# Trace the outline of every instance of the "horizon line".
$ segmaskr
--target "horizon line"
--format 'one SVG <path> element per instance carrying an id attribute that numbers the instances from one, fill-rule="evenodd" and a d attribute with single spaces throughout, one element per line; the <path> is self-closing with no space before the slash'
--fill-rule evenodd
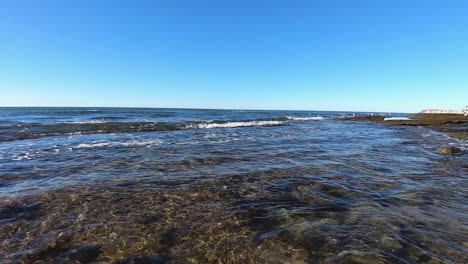
<path id="1" fill-rule="evenodd" d="M 380 111 L 352 110 L 316 110 L 294 109 L 260 109 L 238 108 L 212 108 L 190 107 L 159 107 L 137 106 L 0 106 L 0 108 L 120 108 L 125 109 L 123 108 L 132 109 L 167 109 L 190 110 L 209 110 L 232 111 L 289 111 L 312 112 L 347 112 L 370 113 L 396 113 L 407 114 L 418 113 L 416 112 L 410 112 L 388 111 Z M 427 109 L 423 109 L 422 111 Z"/>

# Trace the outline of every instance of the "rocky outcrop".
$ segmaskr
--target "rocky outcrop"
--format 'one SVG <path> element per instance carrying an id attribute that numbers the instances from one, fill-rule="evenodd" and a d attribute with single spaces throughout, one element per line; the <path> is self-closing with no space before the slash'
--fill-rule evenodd
<path id="1" fill-rule="evenodd" d="M 430 114 L 426 113 L 424 114 L 415 114 L 408 116 L 408 119 L 390 119 L 385 116 L 356 116 L 347 118 L 346 120 L 359 121 L 363 121 L 381 123 L 392 126 L 398 125 L 403 126 L 419 126 L 424 127 L 440 132 L 446 133 L 451 137 L 466 140 L 468 139 L 468 116 L 457 114 Z"/>
<path id="2" fill-rule="evenodd" d="M 440 148 L 436 151 L 439 153 L 442 154 L 450 155 L 454 155 L 462 153 L 462 150 L 459 148 L 451 146 L 445 146 Z"/>

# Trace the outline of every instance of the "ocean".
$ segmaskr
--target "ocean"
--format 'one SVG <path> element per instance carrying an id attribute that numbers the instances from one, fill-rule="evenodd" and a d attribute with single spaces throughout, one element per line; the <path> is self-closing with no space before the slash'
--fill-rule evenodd
<path id="1" fill-rule="evenodd" d="M 150 263 L 468 263 L 468 155 L 441 155 L 435 150 L 446 145 L 467 149 L 466 142 L 451 138 L 444 134 L 416 126 L 388 126 L 376 123 L 351 121 L 346 117 L 379 113 L 307 111 L 207 110 L 201 109 L 104 108 L 0 108 L 0 258 L 6 263 L 26 262 L 137 263 L 132 261 L 154 261 Z M 408 114 L 382 113 L 393 117 L 407 118 Z"/>

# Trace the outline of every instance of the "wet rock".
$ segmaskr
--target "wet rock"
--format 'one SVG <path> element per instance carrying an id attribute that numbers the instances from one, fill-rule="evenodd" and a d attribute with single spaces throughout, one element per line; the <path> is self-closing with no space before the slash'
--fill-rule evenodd
<path id="1" fill-rule="evenodd" d="M 294 247 L 294 246 L 288 243 L 275 239 L 271 239 L 261 244 L 259 248 L 261 248 L 259 258 L 254 261 L 244 262 L 236 262 L 239 263 L 288 263 L 301 264 L 312 263 L 314 262 L 307 261 L 308 255 L 306 251 L 298 247 Z"/>
<path id="2" fill-rule="evenodd" d="M 422 126 L 436 131 L 448 133 L 448 135 L 454 138 L 464 139 L 468 139 L 468 130 L 465 128 L 468 123 L 468 117 L 458 114 L 418 114 L 412 116 L 407 120 L 390 120 L 384 121 L 384 116 L 372 116 L 368 117 L 364 116 L 358 116 L 349 118 L 348 120 L 374 122 L 392 126 Z"/>
<path id="3" fill-rule="evenodd" d="M 44 260 L 56 257 L 61 254 L 65 251 L 70 247 L 70 242 L 73 237 L 71 233 L 64 233 L 62 232 L 55 236 L 48 237 L 43 240 L 35 247 L 22 257 L 22 262 L 27 263 L 33 262 L 39 260 Z"/>
<path id="4" fill-rule="evenodd" d="M 76 262 L 83 263 L 88 263 L 96 260 L 101 252 L 101 245 L 84 245 L 86 246 L 81 246 L 73 249 L 67 253 L 67 257 L 71 260 L 78 261 Z"/>
<path id="5" fill-rule="evenodd" d="M 287 210 L 283 208 L 279 208 L 281 209 L 276 210 L 273 215 L 274 215 L 277 221 L 282 224 L 290 223 L 294 220 L 293 219 L 290 212 Z"/>
<path id="6" fill-rule="evenodd" d="M 145 213 L 139 217 L 136 218 L 136 223 L 143 224 L 149 224 L 159 221 L 157 220 L 161 218 L 161 215 L 156 213 Z"/>
<path id="7" fill-rule="evenodd" d="M 125 258 L 124 259 L 117 262 L 116 264 L 161 264 L 166 263 L 166 259 L 164 256 L 158 255 L 151 256 L 149 255 L 142 255 L 140 256 L 133 256 Z"/>
<path id="8" fill-rule="evenodd" d="M 363 116 L 359 115 L 357 116 L 349 117 L 345 118 L 348 120 L 357 121 L 362 121 L 379 122 L 383 122 L 386 116 L 378 115 L 373 115 Z"/>
<path id="9" fill-rule="evenodd" d="M 425 251 L 419 248 L 414 246 L 410 246 L 407 250 L 408 254 L 410 259 L 417 263 L 425 263 L 431 260 L 431 256 L 427 255 Z"/>
<path id="10" fill-rule="evenodd" d="M 291 120 L 287 117 L 276 117 L 278 118 L 273 118 L 274 121 L 287 121 Z"/>
<path id="11" fill-rule="evenodd" d="M 332 255 L 336 248 L 338 243 L 337 236 L 330 222 L 326 221 L 319 221 L 315 222 L 306 221 L 288 226 L 285 230 L 278 235 L 279 239 L 290 244 L 299 246 L 307 251 L 310 256 L 317 257 L 323 257 Z"/>
<path id="12" fill-rule="evenodd" d="M 373 255 L 369 254 L 356 250 L 346 250 L 348 251 L 343 251 L 338 254 L 339 261 L 336 263 L 349 264 L 384 264 L 387 263 L 383 260 L 377 255 Z"/>
<path id="13" fill-rule="evenodd" d="M 451 146 L 445 146 L 440 148 L 436 151 L 440 154 L 453 155 L 454 155 L 462 153 L 462 150 L 459 148 Z"/>
<path id="14" fill-rule="evenodd" d="M 391 250 L 398 250 L 402 248 L 402 245 L 396 239 L 386 236 L 385 236 L 380 240 L 380 244 L 385 248 Z"/>
<path id="15" fill-rule="evenodd" d="M 40 212 L 41 206 L 39 203 L 33 203 L 35 204 L 23 205 L 24 206 L 13 205 L 2 207 L 0 207 L 0 222 L 7 222 L 14 221 L 22 219 L 33 219 L 39 216 L 40 216 Z"/>
<path id="16" fill-rule="evenodd" d="M 432 258 L 426 263 L 429 264 L 443 264 L 445 263 L 440 260 L 436 258 Z"/>

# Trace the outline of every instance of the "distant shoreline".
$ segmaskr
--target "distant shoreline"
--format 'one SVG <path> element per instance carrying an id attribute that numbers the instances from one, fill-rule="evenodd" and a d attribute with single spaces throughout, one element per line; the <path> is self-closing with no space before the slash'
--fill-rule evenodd
<path id="1" fill-rule="evenodd" d="M 426 109 L 422 111 L 421 110 L 420 114 L 468 114 L 468 110 L 461 110 L 443 109 Z"/>

